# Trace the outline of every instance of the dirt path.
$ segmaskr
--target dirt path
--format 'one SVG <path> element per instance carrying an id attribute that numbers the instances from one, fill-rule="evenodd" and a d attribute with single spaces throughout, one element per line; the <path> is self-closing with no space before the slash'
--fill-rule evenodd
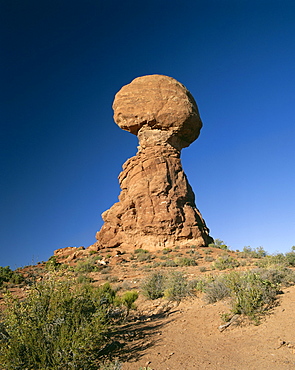
<path id="1" fill-rule="evenodd" d="M 182 303 L 165 318 L 146 323 L 146 328 L 149 333 L 142 339 L 133 342 L 129 352 L 137 352 L 138 358 L 129 361 L 123 365 L 123 370 L 137 370 L 141 367 L 148 366 L 154 370 L 192 370 L 196 369 L 265 370 L 280 370 L 295 369 L 295 286 L 285 289 L 279 300 L 281 304 L 274 308 L 271 314 L 264 318 L 262 323 L 258 326 L 252 324 L 240 326 L 233 324 L 222 332 L 217 329 L 221 323 L 220 314 L 229 311 L 225 302 L 218 302 L 213 305 L 206 305 L 200 298 Z"/>

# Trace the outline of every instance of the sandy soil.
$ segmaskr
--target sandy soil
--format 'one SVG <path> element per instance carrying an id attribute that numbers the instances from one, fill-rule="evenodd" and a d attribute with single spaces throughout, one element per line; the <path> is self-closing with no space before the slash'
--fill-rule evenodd
<path id="1" fill-rule="evenodd" d="M 285 289 L 283 294 L 279 296 L 279 305 L 275 307 L 269 315 L 265 317 L 260 325 L 256 326 L 251 323 L 233 324 L 221 332 L 218 328 L 221 323 L 220 314 L 229 310 L 225 302 L 218 302 L 213 305 L 207 305 L 199 298 L 183 302 L 177 307 L 171 310 L 167 316 L 148 321 L 140 328 L 145 334 L 144 338 L 134 341 L 124 350 L 132 357 L 123 364 L 123 370 L 138 370 L 140 366 L 158 370 L 228 369 L 232 370 L 295 369 L 295 286 Z M 130 331 L 140 329 L 131 326 Z"/>

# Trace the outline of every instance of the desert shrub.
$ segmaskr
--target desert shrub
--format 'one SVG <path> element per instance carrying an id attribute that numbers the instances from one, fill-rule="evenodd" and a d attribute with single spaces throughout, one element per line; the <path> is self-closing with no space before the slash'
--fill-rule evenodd
<path id="1" fill-rule="evenodd" d="M 229 248 L 223 241 L 219 239 L 215 239 L 214 241 L 215 242 L 208 245 L 210 247 L 218 248 L 224 250 L 228 250 Z"/>
<path id="2" fill-rule="evenodd" d="M 146 254 L 139 254 L 137 257 L 137 259 L 139 262 L 150 261 L 152 258 L 150 253 Z"/>
<path id="3" fill-rule="evenodd" d="M 188 266 L 195 266 L 197 265 L 197 261 L 196 263 L 195 259 L 186 257 L 179 257 L 181 258 L 176 258 L 175 261 L 176 264 L 181 267 Z"/>
<path id="4" fill-rule="evenodd" d="M 80 274 L 79 276 L 78 274 L 77 281 L 80 284 L 88 283 L 90 283 L 94 280 L 92 278 L 84 274 Z"/>
<path id="5" fill-rule="evenodd" d="M 202 256 L 198 251 L 194 249 L 189 249 L 191 250 L 187 250 L 186 253 L 187 254 L 191 255 L 191 256 L 195 258 L 193 259 L 197 259 L 202 258 Z"/>
<path id="6" fill-rule="evenodd" d="M 141 290 L 144 295 L 152 300 L 163 297 L 164 293 L 164 289 L 165 277 L 161 272 L 155 272 L 146 278 L 141 285 Z"/>
<path id="7" fill-rule="evenodd" d="M 19 284 L 24 281 L 23 275 L 16 271 L 11 270 L 9 266 L 3 267 L 0 266 L 0 287 L 2 286 L 4 282 L 9 282 L 15 284 Z"/>
<path id="8" fill-rule="evenodd" d="M 295 252 L 293 251 L 291 252 L 289 252 L 285 254 L 288 265 L 289 266 L 293 266 L 294 268 L 295 264 Z"/>
<path id="9" fill-rule="evenodd" d="M 190 292 L 190 293 L 203 292 L 204 292 L 205 287 L 212 281 L 210 278 L 211 277 L 201 277 L 203 278 L 199 278 L 191 280 L 188 281 L 188 288 Z"/>
<path id="10" fill-rule="evenodd" d="M 152 258 L 152 257 L 149 251 L 141 248 L 139 248 L 134 251 L 134 252 L 137 256 L 136 259 L 140 262 L 146 261 L 150 261 Z"/>
<path id="11" fill-rule="evenodd" d="M 165 298 L 166 298 L 172 301 L 179 301 L 183 298 L 187 297 L 191 294 L 191 290 L 188 284 L 188 281 L 181 272 L 173 272 L 169 274 L 165 283 L 165 289 L 164 294 Z"/>
<path id="12" fill-rule="evenodd" d="M 161 263 L 161 266 L 166 267 L 176 267 L 179 265 L 174 261 L 176 260 L 168 260 L 170 259 L 166 260 L 166 261 Z"/>
<path id="13" fill-rule="evenodd" d="M 259 247 L 255 249 L 254 248 L 254 253 L 253 257 L 256 258 L 262 258 L 266 256 L 267 254 L 267 253 L 264 249 L 264 248 L 260 246 L 261 247 Z"/>
<path id="14" fill-rule="evenodd" d="M 37 369 L 56 370 L 97 369 L 99 364 L 98 352 L 106 342 L 105 335 L 110 324 L 109 314 L 116 295 L 109 284 L 96 288 L 88 284 L 79 284 L 73 279 L 63 280 L 50 278 L 42 281 L 33 286 L 24 300 L 20 300 L 7 293 L 5 300 L 6 309 L 2 314 L 2 324 L 0 346 L 0 366 L 6 370 Z"/>
<path id="15" fill-rule="evenodd" d="M 152 265 L 150 264 L 145 264 L 139 268 L 141 269 L 139 270 L 146 271 L 150 271 L 152 267 Z"/>
<path id="16" fill-rule="evenodd" d="M 0 267 L 0 286 L 4 285 L 3 284 L 3 282 L 7 282 L 11 279 L 13 272 L 10 268 L 11 267 L 7 266 L 5 267 Z"/>
<path id="17" fill-rule="evenodd" d="M 266 257 L 259 261 L 258 265 L 259 267 L 268 268 L 279 268 L 291 266 L 291 267 L 295 266 L 295 252 L 293 251 L 292 251 L 285 254 L 281 253 L 273 255 L 267 255 Z"/>
<path id="18" fill-rule="evenodd" d="M 100 273 L 104 275 L 105 274 L 109 274 L 111 272 L 112 268 L 112 266 L 97 266 L 97 270 L 93 270 L 96 271 L 100 271 Z"/>
<path id="19" fill-rule="evenodd" d="M 175 271 L 165 275 L 160 272 L 156 272 L 152 274 L 144 280 L 141 286 L 141 290 L 143 294 L 147 297 L 151 299 L 155 299 L 159 298 L 164 297 L 172 301 L 179 301 L 184 298 L 190 296 L 194 295 L 198 291 L 202 291 L 206 283 L 204 282 L 212 281 L 210 277 L 206 278 L 192 280 L 188 281 L 186 277 L 179 271 Z"/>
<path id="20" fill-rule="evenodd" d="M 256 270 L 245 272 L 233 272 L 216 277 L 211 277 L 211 281 L 204 279 L 199 281 L 200 288 L 204 293 L 205 300 L 209 303 L 213 303 L 226 297 L 230 297 L 231 310 L 232 314 L 243 314 L 249 317 L 258 323 L 259 316 L 273 304 L 280 289 L 281 285 L 295 284 L 295 274 L 291 269 L 278 270 L 274 270 L 256 269 Z"/>
<path id="21" fill-rule="evenodd" d="M 204 261 L 207 262 L 213 262 L 214 260 L 215 259 L 211 256 L 205 256 Z"/>
<path id="22" fill-rule="evenodd" d="M 167 247 L 162 250 L 163 254 L 169 254 L 172 250 L 173 249 Z"/>
<path id="23" fill-rule="evenodd" d="M 96 255 L 92 255 L 84 259 L 79 260 L 76 265 L 75 267 L 75 271 L 81 273 L 86 273 L 95 271 L 99 271 L 103 269 L 103 266 L 98 266 L 96 262 L 100 259 L 100 256 Z"/>
<path id="24" fill-rule="evenodd" d="M 121 304 L 125 306 L 127 310 L 127 315 L 128 315 L 130 310 L 133 309 L 137 308 L 136 307 L 134 303 L 137 299 L 138 298 L 138 294 L 137 291 L 127 291 L 120 297 Z"/>
<path id="25" fill-rule="evenodd" d="M 226 276 L 226 285 L 231 290 L 232 302 L 232 309 L 233 313 L 242 314 L 246 315 L 254 319 L 274 302 L 277 292 L 277 286 L 268 280 L 264 280 L 258 273 L 250 271 L 245 273 L 236 273 L 234 272 Z"/>
<path id="26" fill-rule="evenodd" d="M 231 292 L 224 279 L 220 278 L 211 282 L 205 286 L 204 291 L 205 295 L 204 297 L 206 302 L 209 303 L 214 303 L 227 297 L 229 297 Z"/>
<path id="27" fill-rule="evenodd" d="M 190 249 L 188 250 L 184 253 L 191 255 L 195 255 L 196 251 L 195 249 Z"/>
<path id="28" fill-rule="evenodd" d="M 219 270 L 223 270 L 225 269 L 237 267 L 239 266 L 239 262 L 231 256 L 227 255 L 225 255 L 217 258 L 213 264 L 213 267 Z"/>
<path id="29" fill-rule="evenodd" d="M 295 271 L 285 267 L 281 267 L 283 268 L 271 269 L 263 269 L 259 268 L 255 270 L 253 270 L 253 272 L 258 273 L 262 280 L 267 280 L 274 284 L 278 286 L 287 286 L 295 284 Z"/>
<path id="30" fill-rule="evenodd" d="M 148 250 L 140 248 L 136 249 L 135 249 L 134 253 L 137 254 L 147 254 L 150 252 Z"/>
<path id="31" fill-rule="evenodd" d="M 55 256 L 51 256 L 45 264 L 45 269 L 49 271 L 55 271 L 59 269 L 61 265 L 62 264 L 57 261 L 57 257 Z"/>
<path id="32" fill-rule="evenodd" d="M 119 281 L 119 277 L 117 276 L 111 275 L 107 277 L 106 276 L 106 280 L 110 282 L 111 283 L 117 282 Z"/>
<path id="33" fill-rule="evenodd" d="M 206 272 L 206 270 L 207 270 L 205 266 L 200 266 L 199 269 L 200 272 Z"/>
<path id="34" fill-rule="evenodd" d="M 24 280 L 24 278 L 22 274 L 15 272 L 14 272 L 9 281 L 10 283 L 15 284 L 21 284 Z"/>
<path id="35" fill-rule="evenodd" d="M 242 251 L 241 253 L 240 251 L 240 257 L 244 258 L 248 257 L 249 258 L 261 258 L 266 257 L 267 254 L 263 247 L 260 247 L 252 249 L 250 246 L 245 246 Z"/>

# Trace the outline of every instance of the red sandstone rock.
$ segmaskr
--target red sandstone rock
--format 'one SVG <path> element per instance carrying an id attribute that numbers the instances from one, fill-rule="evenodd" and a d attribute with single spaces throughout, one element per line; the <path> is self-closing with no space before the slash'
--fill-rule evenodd
<path id="1" fill-rule="evenodd" d="M 69 262 L 77 258 L 88 254 L 88 252 L 86 252 L 84 247 L 78 247 L 80 248 L 74 247 L 67 247 L 59 249 L 58 249 L 54 251 L 54 256 L 58 258 L 59 261 L 68 262 Z"/>
<path id="2" fill-rule="evenodd" d="M 120 128 L 131 132 L 139 137 L 140 145 L 144 147 L 143 141 L 148 141 L 152 139 L 153 145 L 161 145 L 166 141 L 170 142 L 174 146 L 176 141 L 179 150 L 190 145 L 199 135 L 202 124 L 196 103 L 189 91 L 180 83 L 171 77 L 159 75 L 152 75 L 136 78 L 129 84 L 125 86 L 117 93 L 113 104 L 114 114 L 114 119 Z"/>
<path id="3" fill-rule="evenodd" d="M 157 75 L 138 77 L 128 85 L 124 86 L 117 94 L 113 103 L 115 121 L 123 129 L 137 135 L 139 140 L 138 153 L 123 164 L 123 170 L 119 176 L 121 191 L 118 202 L 102 214 L 104 224 L 101 229 L 96 235 L 97 241 L 90 249 L 95 249 L 119 247 L 128 250 L 141 247 L 150 250 L 160 249 L 177 245 L 188 245 L 205 246 L 214 241 L 209 235 L 209 231 L 200 213 L 196 207 L 194 194 L 183 171 L 180 159 L 180 150 L 190 145 L 199 135 L 202 124 L 195 101 L 187 89 L 173 78 Z"/>

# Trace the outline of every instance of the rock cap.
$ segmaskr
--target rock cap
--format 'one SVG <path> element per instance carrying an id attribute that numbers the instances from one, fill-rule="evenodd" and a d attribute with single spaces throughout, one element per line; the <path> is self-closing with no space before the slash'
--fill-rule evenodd
<path id="1" fill-rule="evenodd" d="M 120 128 L 138 136 L 140 141 L 148 136 L 149 138 L 154 135 L 158 141 L 168 142 L 179 149 L 189 146 L 192 142 L 198 138 L 202 124 L 196 103 L 193 97 L 186 87 L 173 78 L 167 76 L 154 74 L 136 78 L 129 84 L 122 87 L 115 97 L 113 105 L 114 113 L 114 120 Z M 155 143 L 150 144 L 155 146 Z"/>

